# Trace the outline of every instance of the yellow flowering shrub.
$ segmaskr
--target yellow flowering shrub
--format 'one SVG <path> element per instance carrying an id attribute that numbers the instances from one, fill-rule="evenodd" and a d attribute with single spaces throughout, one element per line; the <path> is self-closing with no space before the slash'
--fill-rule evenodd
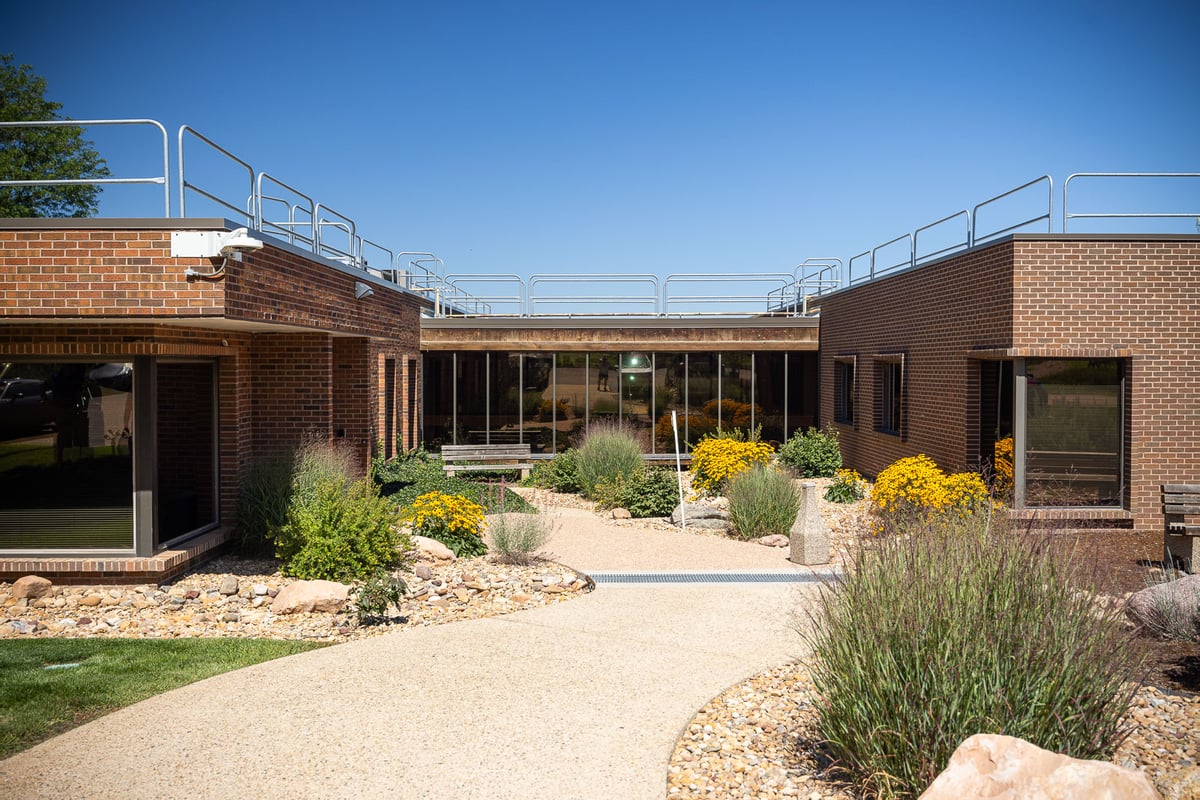
<path id="1" fill-rule="evenodd" d="M 866 483 L 860 474 L 855 470 L 842 468 L 835 471 L 832 483 L 828 486 L 824 495 L 824 499 L 829 502 L 844 503 L 856 502 L 864 497 Z"/>
<path id="2" fill-rule="evenodd" d="M 467 557 L 486 554 L 488 548 L 482 537 L 485 521 L 485 508 L 461 495 L 453 495 L 438 491 L 432 491 L 418 496 L 404 512 L 403 517 L 412 524 L 413 532 L 441 542 L 453 551 L 456 556 Z"/>
<path id="3" fill-rule="evenodd" d="M 921 455 L 900 459 L 878 474 L 870 496 L 872 509 L 876 516 L 872 531 L 877 534 L 894 532 L 907 523 L 927 521 L 935 516 L 945 514 L 963 518 L 988 510 L 991 502 L 987 486 L 977 473 L 958 473 L 947 475 L 928 455 Z"/>
<path id="4" fill-rule="evenodd" d="M 752 464 L 758 463 L 767 464 L 775 450 L 767 443 L 755 441 L 740 441 L 730 438 L 704 438 L 693 448 L 691 469 L 694 488 L 715 493 L 719 491 L 730 478 L 749 469 Z"/>
<path id="5" fill-rule="evenodd" d="M 1012 435 L 994 442 L 993 466 L 995 489 L 997 496 L 1007 497 L 1013 488 L 1014 478 L 1014 443 Z"/>

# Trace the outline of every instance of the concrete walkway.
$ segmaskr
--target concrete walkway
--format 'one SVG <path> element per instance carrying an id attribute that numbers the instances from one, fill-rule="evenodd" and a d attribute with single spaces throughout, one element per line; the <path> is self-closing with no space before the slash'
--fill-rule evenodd
<path id="1" fill-rule="evenodd" d="M 0 783 L 9 797 L 180 798 L 384 797 L 393 798 L 665 798 L 667 761 L 678 736 L 700 706 L 740 679 L 798 656 L 801 644 L 790 626 L 794 609 L 813 589 L 811 584 L 602 585 L 581 599 L 505 616 L 399 632 L 273 661 L 206 680 L 138 703 L 0 762 Z M 583 571 L 789 570 L 784 551 L 712 537 L 608 525 L 587 512 L 554 511 L 560 527 L 547 548 L 562 562 Z"/>

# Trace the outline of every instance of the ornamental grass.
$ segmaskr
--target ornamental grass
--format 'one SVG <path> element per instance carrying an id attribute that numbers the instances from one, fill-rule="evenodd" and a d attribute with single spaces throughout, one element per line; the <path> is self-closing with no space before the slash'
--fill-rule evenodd
<path id="1" fill-rule="evenodd" d="M 1116 606 L 1098 607 L 1089 595 L 1075 590 L 1078 576 L 1070 561 L 1052 553 L 1046 538 L 1011 530 L 990 530 L 986 518 L 938 517 L 922 534 L 875 540 L 861 550 L 842 581 L 824 586 L 802 634 L 813 649 L 813 678 L 820 695 L 821 734 L 837 767 L 878 796 L 916 797 L 946 765 L 951 754 L 964 739 L 977 732 L 1021 737 L 1043 748 L 1083 759 L 1108 758 L 1128 731 L 1121 723 L 1142 672 L 1142 651 L 1133 644 Z"/>
<path id="2" fill-rule="evenodd" d="M 595 499 L 598 486 L 617 483 L 637 472 L 642 466 L 644 461 L 642 448 L 636 436 L 628 429 L 616 424 L 597 423 L 591 426 L 585 439 L 578 450 L 576 464 L 579 485 L 584 496 Z"/>
<path id="3" fill-rule="evenodd" d="M 776 468 L 756 462 L 751 468 L 736 475 L 729 481 L 727 492 L 732 533 L 735 537 L 746 540 L 773 534 L 787 535 L 796 519 L 800 503 L 800 496 L 790 476 Z"/>

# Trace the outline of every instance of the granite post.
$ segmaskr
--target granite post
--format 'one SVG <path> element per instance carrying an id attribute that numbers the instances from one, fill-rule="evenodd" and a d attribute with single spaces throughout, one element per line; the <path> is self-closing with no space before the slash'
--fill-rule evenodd
<path id="1" fill-rule="evenodd" d="M 828 529 L 818 509 L 817 485 L 807 482 L 800 485 L 801 494 L 799 511 L 790 531 L 790 560 L 795 563 L 805 565 L 820 565 L 830 563 L 830 541 Z"/>

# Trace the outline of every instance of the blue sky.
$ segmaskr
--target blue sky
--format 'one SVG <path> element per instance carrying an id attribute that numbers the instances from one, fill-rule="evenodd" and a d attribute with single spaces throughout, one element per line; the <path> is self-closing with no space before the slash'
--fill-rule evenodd
<path id="1" fill-rule="evenodd" d="M 49 81 L 49 94 L 73 118 L 151 117 L 173 131 L 185 122 L 242 157 L 357 220 L 360 233 L 396 249 L 435 250 L 453 272 L 699 272 L 788 271 L 805 257 L 851 255 L 1048 172 L 1058 185 L 1072 171 L 1200 171 L 1200 4 L 1194 1 L 882 4 L 739 3 L 310 3 L 20 2 L 0 2 L 0 52 L 10 51 Z M 153 148 L 94 134 L 118 175 L 154 163 Z M 153 190 L 108 191 L 105 214 L 160 214 Z M 1194 184 L 1171 210 L 1198 211 L 1200 195 Z"/>

